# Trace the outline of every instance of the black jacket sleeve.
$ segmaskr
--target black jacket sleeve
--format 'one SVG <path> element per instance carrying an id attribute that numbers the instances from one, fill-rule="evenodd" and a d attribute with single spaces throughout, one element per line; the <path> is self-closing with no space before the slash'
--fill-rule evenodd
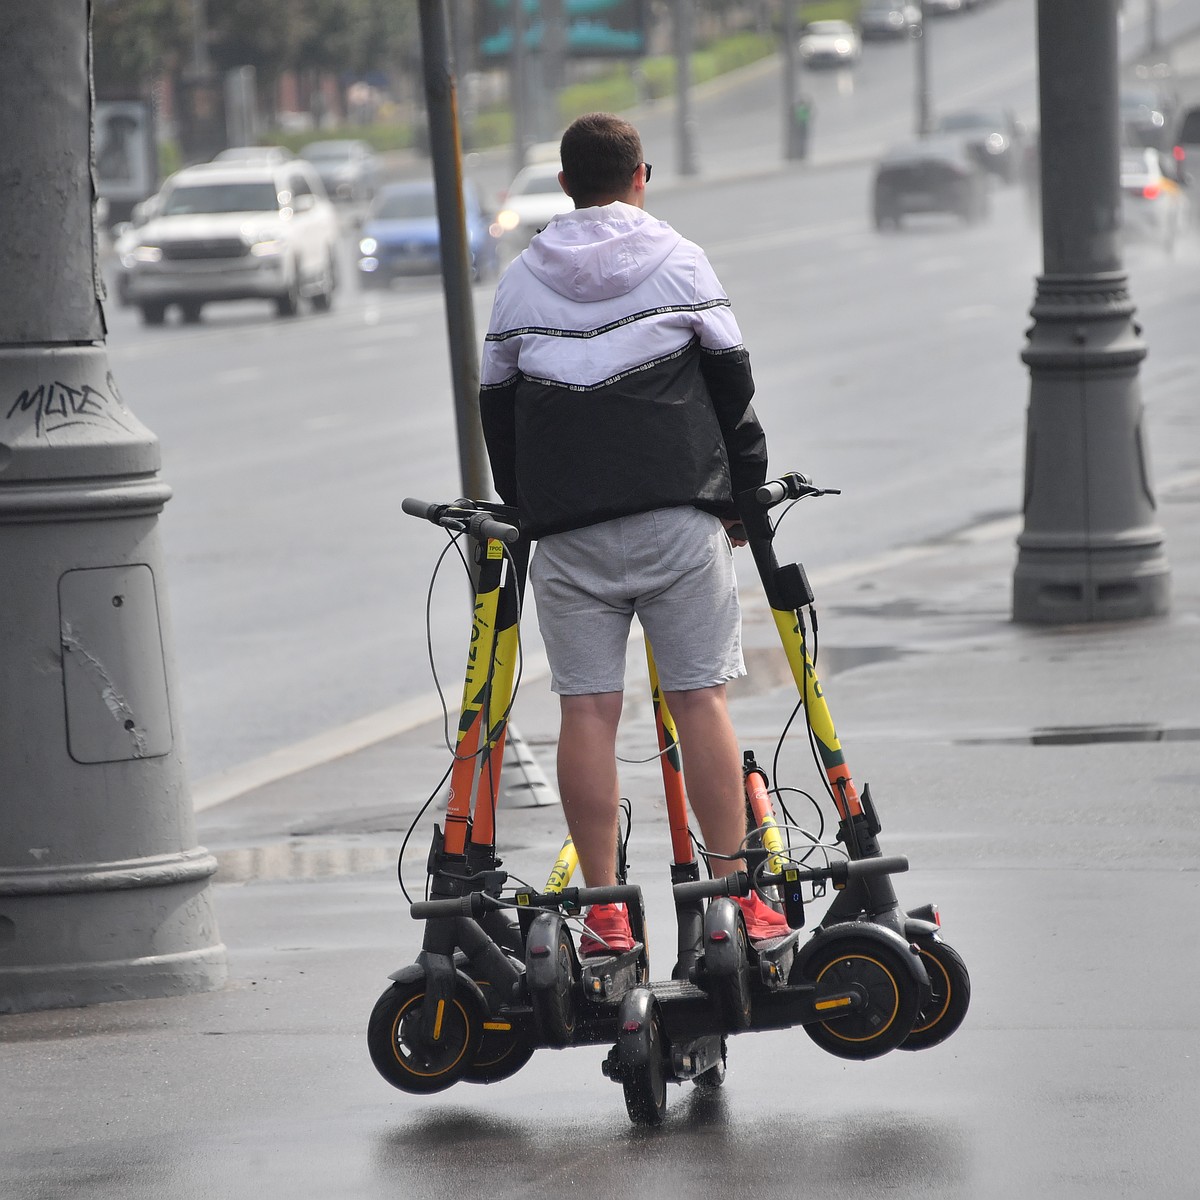
<path id="1" fill-rule="evenodd" d="M 761 485 L 767 478 L 767 452 L 765 435 L 750 403 L 754 393 L 754 385 L 748 352 L 742 346 L 732 350 L 715 352 L 704 350 L 701 356 L 701 369 L 724 439 L 728 456 L 733 494 Z"/>
<path id="2" fill-rule="evenodd" d="M 518 507 L 516 467 L 515 401 L 517 378 L 504 382 L 506 383 L 481 388 L 479 400 L 481 421 L 496 491 L 505 504 Z"/>

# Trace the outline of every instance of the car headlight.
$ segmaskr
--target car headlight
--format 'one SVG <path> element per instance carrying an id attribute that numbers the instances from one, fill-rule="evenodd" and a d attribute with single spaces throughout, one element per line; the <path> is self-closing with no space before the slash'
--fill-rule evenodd
<path id="1" fill-rule="evenodd" d="M 283 253 L 286 249 L 287 244 L 284 240 L 276 238 L 264 238 L 251 244 L 250 253 L 254 256 L 262 258 L 275 256 Z"/>
<path id="2" fill-rule="evenodd" d="M 839 39 L 834 44 L 835 51 L 840 54 L 849 54 L 852 48 L 850 42 L 844 39 Z"/>
<path id="3" fill-rule="evenodd" d="M 156 263 L 162 260 L 163 255 L 161 247 L 155 244 L 143 243 L 135 247 L 130 257 L 136 262 L 147 263 Z"/>
<path id="4" fill-rule="evenodd" d="M 509 209 L 504 209 L 497 214 L 495 223 L 499 226 L 501 230 L 506 232 L 515 229 L 520 223 L 520 219 L 519 215 L 516 211 Z"/>
<path id="5" fill-rule="evenodd" d="M 994 132 L 986 138 L 985 145 L 986 152 L 993 155 L 1002 153 L 1006 149 L 1007 142 L 1004 136 L 999 133 Z"/>
<path id="6" fill-rule="evenodd" d="M 376 252 L 378 248 L 377 240 L 371 237 L 363 237 L 359 243 L 359 250 L 362 255 L 367 256 L 373 256 Z"/>

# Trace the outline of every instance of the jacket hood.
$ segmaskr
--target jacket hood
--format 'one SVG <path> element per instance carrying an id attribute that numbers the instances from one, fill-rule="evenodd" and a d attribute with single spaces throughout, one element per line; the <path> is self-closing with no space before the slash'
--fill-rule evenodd
<path id="1" fill-rule="evenodd" d="M 631 292 L 651 274 L 683 239 L 666 223 L 627 203 L 615 202 L 608 205 L 579 209 L 557 215 L 531 242 L 522 255 L 523 262 L 540 281 L 559 294 L 576 301 L 606 300 Z"/>

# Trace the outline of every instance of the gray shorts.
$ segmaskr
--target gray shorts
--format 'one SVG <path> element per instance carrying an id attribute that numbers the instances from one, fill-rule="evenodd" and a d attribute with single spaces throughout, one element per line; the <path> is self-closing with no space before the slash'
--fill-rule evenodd
<path id="1" fill-rule="evenodd" d="M 633 515 L 540 539 L 530 566 L 530 577 L 537 603 L 538 621 L 552 673 L 552 690 L 563 695 L 586 695 L 623 690 L 631 620 L 635 612 L 650 641 L 663 690 L 692 690 L 716 685 L 745 674 L 740 637 L 740 612 L 730 544 L 719 518 L 691 507 L 678 507 Z"/>

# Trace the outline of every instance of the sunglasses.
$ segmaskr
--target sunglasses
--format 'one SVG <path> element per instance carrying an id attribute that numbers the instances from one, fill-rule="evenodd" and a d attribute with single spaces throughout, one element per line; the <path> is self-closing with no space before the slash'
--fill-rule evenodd
<path id="1" fill-rule="evenodd" d="M 645 168 L 645 182 L 649 183 L 652 173 L 652 164 L 644 162 L 639 164 Z"/>

